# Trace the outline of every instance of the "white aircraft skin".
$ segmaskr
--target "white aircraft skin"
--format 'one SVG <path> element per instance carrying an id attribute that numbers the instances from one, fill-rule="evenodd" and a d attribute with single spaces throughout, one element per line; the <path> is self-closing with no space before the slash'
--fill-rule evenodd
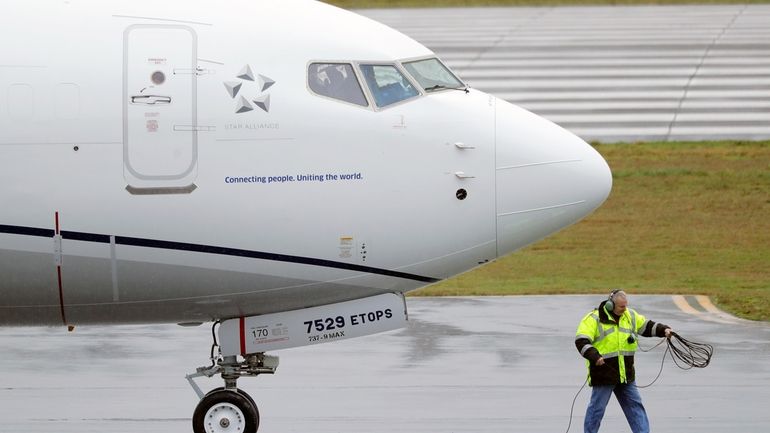
<path id="1" fill-rule="evenodd" d="M 192 417 L 194 433 L 257 432 L 260 414 L 253 400 L 236 386 L 238 377 L 275 373 L 279 359 L 264 352 L 370 334 L 405 326 L 404 293 L 487 263 L 578 221 L 603 203 L 612 187 L 610 169 L 598 153 L 575 135 L 529 112 L 464 85 L 426 47 L 379 23 L 321 3 L 301 1 L 181 1 L 9 0 L 0 16 L 0 273 L 0 326 L 219 322 L 219 352 L 212 347 L 212 364 L 186 377 L 200 398 Z M 192 379 L 220 374 L 226 385 L 205 394 Z"/>
<path id="2" fill-rule="evenodd" d="M 358 15 L 320 3 L 300 1 L 173 1 L 9 0 L 2 5 L 0 61 L 0 326 L 203 322 L 293 310 L 383 294 L 406 292 L 469 270 L 507 254 L 578 221 L 603 203 L 612 187 L 608 165 L 592 147 L 568 131 L 518 107 L 474 89 L 426 92 L 403 70 L 403 61 L 436 57 L 430 50 L 396 31 Z M 367 88 L 368 107 L 316 95 L 308 86 L 308 65 L 319 63 L 395 65 L 419 91 L 419 96 L 377 109 Z M 163 72 L 166 81 L 153 84 L 152 72 Z M 468 197 L 457 199 L 461 188 Z"/>

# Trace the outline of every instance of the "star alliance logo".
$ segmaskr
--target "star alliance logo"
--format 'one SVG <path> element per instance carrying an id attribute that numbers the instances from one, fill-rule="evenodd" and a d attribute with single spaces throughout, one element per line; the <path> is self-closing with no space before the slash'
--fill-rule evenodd
<path id="1" fill-rule="evenodd" d="M 240 79 L 240 81 L 225 81 L 224 85 L 228 93 L 232 99 L 237 99 L 235 110 L 236 115 L 254 110 L 255 106 L 261 108 L 264 112 L 269 112 L 270 106 L 270 94 L 264 94 L 265 91 L 275 84 L 275 81 L 265 76 L 257 74 L 256 78 L 250 66 L 248 64 L 241 69 L 236 78 Z M 242 95 L 247 91 L 241 92 L 243 86 L 252 87 L 249 82 L 257 84 L 257 95 L 252 98 Z M 255 94 L 254 90 L 251 90 L 250 94 Z"/>

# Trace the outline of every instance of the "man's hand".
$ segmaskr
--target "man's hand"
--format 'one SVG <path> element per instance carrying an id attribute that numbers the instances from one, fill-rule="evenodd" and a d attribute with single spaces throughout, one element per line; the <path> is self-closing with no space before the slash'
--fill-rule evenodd
<path id="1" fill-rule="evenodd" d="M 665 332 L 665 336 L 666 338 L 670 338 L 673 331 L 671 328 L 666 328 L 664 332 Z"/>
<path id="2" fill-rule="evenodd" d="M 601 357 L 595 362 L 596 366 L 601 366 L 605 364 L 603 357 Z"/>

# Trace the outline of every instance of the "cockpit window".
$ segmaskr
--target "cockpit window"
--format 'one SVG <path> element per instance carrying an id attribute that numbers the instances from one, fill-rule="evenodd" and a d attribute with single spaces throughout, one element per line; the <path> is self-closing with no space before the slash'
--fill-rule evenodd
<path id="1" fill-rule="evenodd" d="M 368 106 L 368 103 L 356 76 L 351 64 L 339 63 L 311 63 L 308 69 L 308 84 L 311 90 L 317 94 L 340 100 L 362 106 Z"/>
<path id="2" fill-rule="evenodd" d="M 370 90 L 375 100 L 376 105 L 381 108 L 419 95 L 419 93 L 407 78 L 393 65 L 365 65 L 360 65 L 361 71 Z"/>
<path id="3" fill-rule="evenodd" d="M 405 68 L 427 92 L 438 91 L 436 90 L 465 88 L 465 85 L 445 66 L 436 58 L 428 59 L 402 63 Z"/>

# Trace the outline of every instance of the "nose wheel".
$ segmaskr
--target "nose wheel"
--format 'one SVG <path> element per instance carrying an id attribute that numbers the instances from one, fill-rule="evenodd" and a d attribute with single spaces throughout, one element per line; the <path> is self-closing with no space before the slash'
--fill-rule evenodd
<path id="1" fill-rule="evenodd" d="M 211 350 L 211 365 L 197 368 L 195 373 L 189 374 L 185 377 L 200 400 L 194 411 L 192 421 L 194 433 L 256 433 L 259 427 L 260 417 L 256 403 L 249 395 L 237 387 L 237 380 L 242 377 L 255 377 L 261 374 L 274 374 L 278 366 L 278 357 L 267 355 L 263 352 L 240 355 L 231 355 L 223 356 L 216 339 L 215 329 L 219 322 L 215 322 L 212 328 L 213 344 Z M 194 378 L 205 377 L 210 378 L 219 374 L 225 383 L 225 387 L 219 387 L 205 394 L 195 382 Z"/>
<path id="2" fill-rule="evenodd" d="M 221 388 L 212 391 L 205 395 L 196 408 L 193 415 L 193 433 L 256 433 L 259 425 L 259 413 L 256 405 L 249 395 L 240 390 L 229 390 Z"/>

